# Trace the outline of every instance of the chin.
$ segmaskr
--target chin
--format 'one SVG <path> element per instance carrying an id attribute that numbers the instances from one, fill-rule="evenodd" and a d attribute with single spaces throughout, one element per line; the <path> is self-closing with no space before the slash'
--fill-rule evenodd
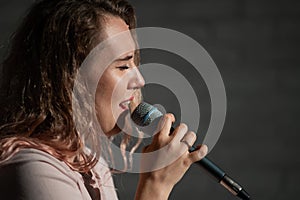
<path id="1" fill-rule="evenodd" d="M 105 134 L 107 137 L 111 137 L 118 134 L 122 131 L 116 124 L 111 130 L 105 132 Z"/>

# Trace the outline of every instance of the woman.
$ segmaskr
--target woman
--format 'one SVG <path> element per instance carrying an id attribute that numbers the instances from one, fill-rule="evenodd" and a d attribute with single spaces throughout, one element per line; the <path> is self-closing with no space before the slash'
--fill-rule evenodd
<path id="1" fill-rule="evenodd" d="M 137 96 L 139 89 L 143 87 L 144 81 L 137 67 L 139 60 L 139 55 L 132 34 L 126 44 L 135 47 L 116 59 L 104 69 L 97 86 L 95 97 L 95 105 L 86 104 L 92 95 L 87 87 L 83 84 L 75 91 L 78 95 L 74 99 L 73 90 L 76 76 L 84 60 L 93 49 L 100 43 L 118 34 L 135 28 L 135 15 L 132 6 L 124 0 L 42 0 L 34 4 L 22 24 L 14 35 L 9 53 L 2 65 L 3 79 L 1 84 L 0 145 L 0 197 L 6 199 L 118 199 L 108 166 L 103 164 L 103 156 L 109 147 L 98 141 L 99 133 L 93 129 L 95 124 L 90 114 L 95 107 L 98 122 L 104 134 L 110 137 L 120 132 L 120 128 L 116 124 L 116 120 L 127 108 L 125 104 L 129 101 L 138 101 Z M 175 162 L 161 169 L 141 174 L 136 193 L 136 199 L 167 199 L 173 187 L 181 178 L 192 163 L 204 157 L 208 148 L 203 144 L 196 152 L 188 153 L 186 145 L 182 145 L 179 141 L 183 140 L 190 145 L 194 143 L 196 137 L 194 133 L 188 131 L 186 125 L 182 124 L 169 136 L 169 131 L 174 118 L 173 114 L 167 114 L 162 118 L 160 132 L 154 136 L 152 143 L 143 150 L 147 152 L 152 152 L 172 143 L 172 151 L 186 151 Z M 78 113 L 72 109 L 74 104 L 80 105 L 82 111 Z M 81 126 L 86 128 L 80 130 L 74 121 L 81 121 Z"/>

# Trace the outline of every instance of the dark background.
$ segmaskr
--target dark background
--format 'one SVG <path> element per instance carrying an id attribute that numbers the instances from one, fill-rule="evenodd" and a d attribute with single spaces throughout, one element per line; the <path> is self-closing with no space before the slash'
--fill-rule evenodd
<path id="1" fill-rule="evenodd" d="M 198 41 L 209 53 L 218 67 L 225 85 L 227 96 L 227 115 L 225 125 L 221 136 L 217 144 L 209 155 L 215 161 L 233 177 L 238 180 L 255 199 L 265 200 L 296 199 L 298 195 L 300 175 L 300 161 L 298 144 L 300 137 L 299 119 L 300 109 L 300 45 L 300 1 L 292 0 L 190 0 L 183 1 L 159 0 L 131 0 L 132 4 L 136 7 L 139 27 L 150 26 L 170 28 L 184 33 Z M 181 182 L 177 184 L 169 199 L 210 199 L 217 200 L 236 199 L 223 188 L 214 182 L 196 166 L 192 166 Z M 26 9 L 34 0 L 1 0 L 0 17 L 0 46 L 1 62 L 8 42 L 9 35 L 20 21 Z M 134 174 L 115 175 L 120 199 L 133 199 L 138 175 Z M 157 60 L 146 55 L 142 62 L 152 61 L 160 62 L 162 56 L 157 56 Z M 166 61 L 170 65 L 176 65 L 175 61 Z M 209 116 L 208 111 L 204 107 L 204 115 Z"/>

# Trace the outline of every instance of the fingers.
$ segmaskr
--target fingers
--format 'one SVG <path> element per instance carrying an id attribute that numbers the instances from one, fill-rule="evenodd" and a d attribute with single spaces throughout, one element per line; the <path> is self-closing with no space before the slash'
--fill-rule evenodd
<path id="1" fill-rule="evenodd" d="M 158 137 L 164 140 L 169 137 L 170 130 L 172 126 L 172 122 L 173 123 L 175 122 L 175 118 L 173 114 L 169 113 L 168 113 L 164 115 L 160 121 L 158 127 L 158 134 L 155 135 L 155 137 Z"/>
<path id="2" fill-rule="evenodd" d="M 156 136 L 156 142 L 163 146 L 171 142 L 171 146 L 173 147 L 177 146 L 176 148 L 172 148 L 172 150 L 179 149 L 179 154 L 177 155 L 181 155 L 180 151 L 181 152 L 186 152 L 184 160 L 185 163 L 190 165 L 191 164 L 202 159 L 204 157 L 205 157 L 208 151 L 208 147 L 205 145 L 201 145 L 197 146 L 197 150 L 190 153 L 188 151 L 189 148 L 193 145 L 197 138 L 195 133 L 191 131 L 188 131 L 188 128 L 186 124 L 182 123 L 177 127 L 176 128 L 171 135 L 169 134 L 173 123 L 175 122 L 175 118 L 173 114 L 168 113 L 164 115 L 160 121 L 159 126 L 157 126 L 161 129 L 159 133 L 154 136 L 155 138 Z"/>
<path id="3" fill-rule="evenodd" d="M 193 145 L 196 140 L 196 134 L 194 132 L 190 131 L 188 132 L 182 137 L 180 141 L 181 145 L 183 145 L 187 147 L 188 150 L 192 145 Z M 178 140 L 179 138 L 180 137 L 176 135 L 174 139 L 174 140 Z"/>
<path id="4" fill-rule="evenodd" d="M 162 127 L 161 131 L 163 134 L 168 136 L 173 123 L 175 122 L 175 118 L 173 114 L 169 113 L 168 113 L 164 115 L 162 123 Z"/>
<path id="5" fill-rule="evenodd" d="M 172 141 L 171 141 L 174 145 L 181 144 L 180 142 L 181 142 L 187 133 L 188 132 L 188 128 L 186 124 L 182 123 L 180 125 L 176 127 L 172 134 L 169 136 Z M 192 136 L 187 137 L 190 138 L 187 140 L 190 140 Z M 190 144 L 194 144 L 192 143 L 187 143 Z"/>
<path id="6" fill-rule="evenodd" d="M 197 150 L 192 152 L 188 154 L 188 158 L 187 159 L 191 162 L 189 163 L 193 163 L 200 160 L 206 156 L 208 151 L 208 149 L 207 145 L 204 144 L 202 145 L 197 146 Z"/>

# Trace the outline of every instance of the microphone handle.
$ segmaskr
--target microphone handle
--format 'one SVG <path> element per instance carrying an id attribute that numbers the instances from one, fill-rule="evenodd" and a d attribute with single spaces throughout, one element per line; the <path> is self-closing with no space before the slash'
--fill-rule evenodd
<path id="1" fill-rule="evenodd" d="M 198 165 L 202 168 L 207 172 L 219 183 L 234 195 L 244 200 L 250 200 L 250 196 L 242 187 L 242 186 L 235 181 L 226 174 L 223 170 L 210 160 L 206 157 L 205 157 L 198 161 L 194 163 Z M 193 145 L 191 148 L 190 146 L 189 152 L 192 152 L 197 150 Z"/>
<path id="2" fill-rule="evenodd" d="M 240 185 L 226 174 L 223 170 L 206 157 L 205 157 L 195 163 L 200 166 L 206 171 L 219 183 L 228 190 L 234 195 L 244 200 L 250 200 L 250 195 L 243 189 L 241 185 Z M 148 121 L 148 119 L 151 124 L 155 119 L 160 119 L 160 118 L 163 114 L 154 107 L 149 104 L 145 103 L 142 103 L 138 105 L 138 106 L 132 114 L 133 121 L 138 122 L 139 125 L 145 126 L 149 125 Z M 189 147 L 189 152 L 192 152 L 197 150 L 194 146 L 190 146 L 192 147 Z M 171 127 L 170 132 L 171 135 L 174 130 L 174 127 Z M 146 115 L 142 116 L 140 115 L 144 113 L 145 110 L 146 112 L 147 110 Z M 151 117 L 150 116 L 154 113 L 155 113 L 155 115 Z"/>

